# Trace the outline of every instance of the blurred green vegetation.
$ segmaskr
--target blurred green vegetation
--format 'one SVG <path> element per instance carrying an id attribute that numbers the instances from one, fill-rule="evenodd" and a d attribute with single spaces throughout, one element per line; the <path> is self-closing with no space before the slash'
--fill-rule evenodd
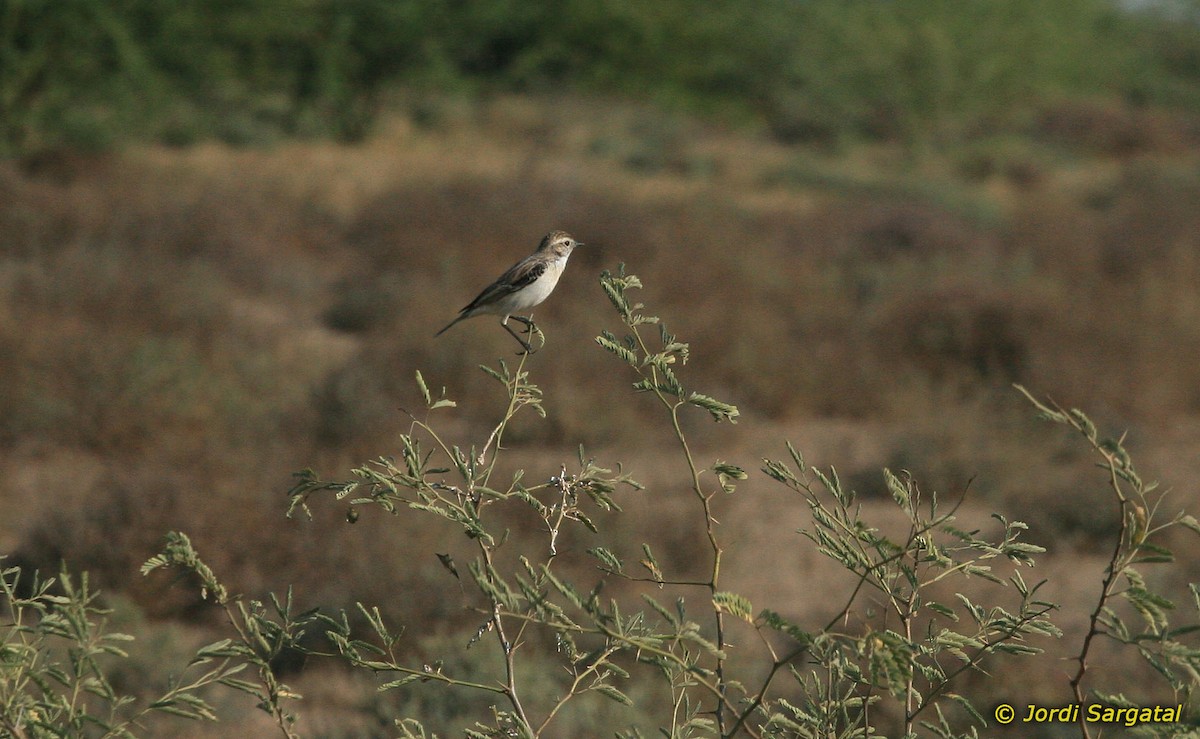
<path id="1" fill-rule="evenodd" d="M 356 140 L 365 135 L 389 92 L 404 89 L 537 91 L 554 87 L 648 97 L 666 105 L 764 125 L 782 140 L 837 142 L 847 137 L 898 140 L 917 146 L 1022 124 L 1049 98 L 1103 98 L 1144 105 L 1200 109 L 1200 2 L 1154 3 L 1135 11 L 1108 0 L 980 0 L 976 1 L 764 0 L 759 2 L 663 0 L 650 4 L 630 0 L 472 3 L 435 0 L 187 0 L 165 3 L 155 0 L 0 1 L 0 154 L 12 156 L 58 147 L 105 148 L 132 137 L 181 144 L 212 137 L 239 144 L 265 143 L 282 136 L 301 135 Z"/>

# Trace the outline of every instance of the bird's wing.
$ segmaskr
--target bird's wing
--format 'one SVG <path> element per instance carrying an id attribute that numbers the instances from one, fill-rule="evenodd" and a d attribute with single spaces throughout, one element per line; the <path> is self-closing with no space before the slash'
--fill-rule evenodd
<path id="1" fill-rule="evenodd" d="M 526 287 L 538 279 L 547 270 L 547 262 L 528 258 L 514 265 L 492 284 L 487 287 L 469 304 L 461 310 L 465 313 L 480 305 L 488 303 L 495 299 L 518 291 Z"/>
<path id="2" fill-rule="evenodd" d="M 503 275 L 498 282 L 506 284 L 506 292 L 515 292 L 526 287 L 543 275 L 547 268 L 548 264 L 545 260 L 530 257 L 516 264 Z"/>

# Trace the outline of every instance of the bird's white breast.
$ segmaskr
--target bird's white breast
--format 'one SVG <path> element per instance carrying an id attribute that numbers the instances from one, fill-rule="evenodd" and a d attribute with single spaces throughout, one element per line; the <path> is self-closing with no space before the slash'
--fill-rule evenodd
<path id="1" fill-rule="evenodd" d="M 565 267 L 568 257 L 563 257 L 548 263 L 544 272 L 537 280 L 525 288 L 505 298 L 503 302 L 505 311 L 509 313 L 527 310 L 540 304 L 549 296 L 555 287 Z"/>

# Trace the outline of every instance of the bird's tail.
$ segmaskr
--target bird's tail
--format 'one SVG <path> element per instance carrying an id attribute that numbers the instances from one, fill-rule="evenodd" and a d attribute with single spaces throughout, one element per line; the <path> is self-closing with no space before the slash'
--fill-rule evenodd
<path id="1" fill-rule="evenodd" d="M 435 334 L 435 337 L 439 336 L 445 332 L 457 323 L 467 317 L 465 314 L 461 314 L 458 316 Z"/>

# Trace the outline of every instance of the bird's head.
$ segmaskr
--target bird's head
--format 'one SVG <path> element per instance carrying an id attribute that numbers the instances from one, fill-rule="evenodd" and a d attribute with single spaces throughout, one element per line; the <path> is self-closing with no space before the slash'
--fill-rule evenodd
<path id="1" fill-rule="evenodd" d="M 552 254 L 557 257 L 562 258 L 568 256 L 574 248 L 584 245 L 567 233 L 563 231 L 556 230 L 551 232 L 544 237 L 538 249 L 539 252 Z"/>

